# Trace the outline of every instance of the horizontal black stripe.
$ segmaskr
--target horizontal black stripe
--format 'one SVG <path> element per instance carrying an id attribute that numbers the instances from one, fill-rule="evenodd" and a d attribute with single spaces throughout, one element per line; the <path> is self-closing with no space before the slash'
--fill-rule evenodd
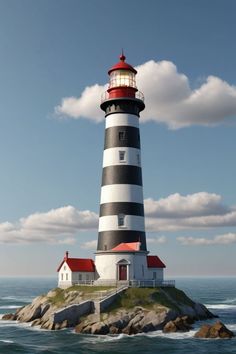
<path id="1" fill-rule="evenodd" d="M 102 186 L 106 185 L 117 184 L 131 184 L 138 185 L 142 186 L 142 171 L 140 167 L 131 165 L 112 165 L 103 168 L 102 179 Z"/>
<path id="2" fill-rule="evenodd" d="M 127 147 L 140 148 L 140 139 L 139 128 L 134 127 L 130 126 L 115 126 L 113 127 L 107 128 L 105 131 L 105 138 L 104 149 L 106 149 L 116 147 Z M 123 139 L 122 137 L 123 134 Z"/>
<path id="3" fill-rule="evenodd" d="M 139 118 L 139 112 L 141 112 L 145 107 L 144 103 L 142 100 L 134 98 L 112 98 L 114 99 L 109 99 L 105 101 L 100 105 L 101 109 L 105 111 L 106 115 L 117 113 L 125 113 L 134 114 L 138 116 Z"/>
<path id="4" fill-rule="evenodd" d="M 144 216 L 144 208 L 143 204 L 139 203 L 127 202 L 115 202 L 111 203 L 105 203 L 100 205 L 100 216 L 116 215 L 120 214 L 131 215 Z"/>
<path id="5" fill-rule="evenodd" d="M 99 251 L 110 250 L 115 247 L 121 243 L 126 242 L 141 242 L 141 246 L 140 249 L 146 251 L 146 239 L 145 232 L 139 231 L 122 230 L 118 230 L 116 231 L 107 231 L 99 232 L 98 239 L 98 243 L 97 250 Z"/>

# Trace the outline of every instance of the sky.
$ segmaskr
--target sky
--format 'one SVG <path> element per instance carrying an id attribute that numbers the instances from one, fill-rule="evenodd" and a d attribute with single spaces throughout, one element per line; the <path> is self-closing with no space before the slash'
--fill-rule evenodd
<path id="1" fill-rule="evenodd" d="M 166 264 L 166 276 L 235 276 L 236 262 L 236 166 L 235 162 L 236 140 L 236 51 L 235 42 L 236 24 L 235 20 L 236 4 L 235 0 L 151 0 L 147 1 L 81 0 L 0 0 L 0 269 L 0 276 L 55 276 L 57 267 L 67 249 L 72 257 L 92 257 L 96 249 L 104 134 L 104 116 L 99 107 L 101 94 L 106 88 L 108 69 L 117 62 L 123 47 L 128 62 L 138 69 L 137 79 L 138 89 L 144 93 L 146 108 L 141 114 L 140 122 L 147 243 L 151 254 L 158 254 Z"/>

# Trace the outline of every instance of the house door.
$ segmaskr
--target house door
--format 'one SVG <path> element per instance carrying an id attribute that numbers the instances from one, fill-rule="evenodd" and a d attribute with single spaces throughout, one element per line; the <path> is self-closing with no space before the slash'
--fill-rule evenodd
<path id="1" fill-rule="evenodd" d="M 127 280 L 127 265 L 119 265 L 119 280 Z"/>

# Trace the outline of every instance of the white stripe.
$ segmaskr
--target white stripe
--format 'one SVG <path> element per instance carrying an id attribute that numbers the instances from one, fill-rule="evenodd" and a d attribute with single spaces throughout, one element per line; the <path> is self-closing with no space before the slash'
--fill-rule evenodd
<path id="1" fill-rule="evenodd" d="M 130 202 L 143 203 L 143 191 L 142 186 L 127 184 L 114 184 L 110 185 L 102 186 L 101 191 L 101 204 L 105 203 L 116 202 Z"/>
<path id="2" fill-rule="evenodd" d="M 141 167 L 141 153 L 140 149 L 133 148 L 129 147 L 114 147 L 116 148 L 111 148 L 104 150 L 103 159 L 103 167 L 114 165 L 118 165 L 123 164 L 137 166 Z M 124 160 L 120 160 L 120 152 L 124 152 Z"/>
<path id="3" fill-rule="evenodd" d="M 124 222 L 124 226 L 119 227 L 118 224 L 118 215 L 111 215 L 107 216 L 104 216 L 99 218 L 99 232 L 105 231 L 120 230 L 122 230 L 145 231 L 144 222 L 144 217 L 140 216 L 132 215 L 125 215 Z"/>
<path id="4" fill-rule="evenodd" d="M 115 113 L 106 117 L 106 129 L 111 127 L 118 126 L 132 126 L 138 128 L 139 128 L 139 117 L 135 115 L 123 113 Z"/>

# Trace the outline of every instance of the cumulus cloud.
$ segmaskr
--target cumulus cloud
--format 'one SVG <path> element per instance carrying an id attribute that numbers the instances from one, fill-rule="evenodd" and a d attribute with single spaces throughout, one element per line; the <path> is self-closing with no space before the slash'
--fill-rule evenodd
<path id="1" fill-rule="evenodd" d="M 228 207 L 223 204 L 221 196 L 204 192 L 200 192 L 191 195 L 183 196 L 177 193 L 156 201 L 150 198 L 149 198 L 144 201 L 146 220 L 146 227 L 148 231 L 173 231 L 187 229 L 192 229 L 196 228 L 201 229 L 208 228 L 236 226 L 236 207 Z"/>
<path id="2" fill-rule="evenodd" d="M 0 224 L 0 243 L 30 243 L 41 242 L 48 243 L 71 244 L 75 243 L 75 234 L 81 231 L 93 230 L 97 228 L 98 218 L 97 214 L 88 210 L 81 211 L 71 206 L 66 206 L 61 208 L 53 209 L 44 213 L 34 213 L 25 218 L 22 218 L 18 221 L 14 223 L 6 222 Z"/>
<path id="3" fill-rule="evenodd" d="M 175 64 L 170 61 L 163 61 L 157 62 L 151 60 L 135 68 L 138 70 L 137 79 L 137 84 L 140 90 L 144 93 L 145 97 L 146 108 L 142 114 L 141 122 L 153 121 L 166 124 L 170 129 L 176 129 L 193 125 L 213 126 L 225 123 L 236 117 L 236 87 L 215 76 L 208 76 L 198 88 L 192 90 L 188 77 L 181 73 L 179 73 Z M 96 84 L 85 88 L 80 97 L 67 97 L 62 99 L 61 104 L 55 108 L 56 114 L 60 116 L 66 116 L 74 118 L 86 118 L 98 122 L 103 121 L 103 114 L 99 107 L 101 94 L 107 89 L 107 85 L 100 85 Z"/>
<path id="4" fill-rule="evenodd" d="M 229 207 L 223 204 L 221 196 L 205 192 L 200 192 L 189 195 L 183 196 L 177 193 L 158 200 L 149 198 L 144 201 L 146 231 L 151 232 L 170 231 L 213 228 L 224 227 L 236 227 L 236 208 L 233 206 Z M 72 206 L 66 206 L 41 213 L 34 213 L 13 223 L 9 222 L 0 223 L 0 243 L 34 243 L 39 242 L 65 244 L 72 244 L 76 242 L 76 236 L 80 231 L 98 230 L 98 215 L 90 210 L 79 210 Z M 160 244 L 166 242 L 165 236 L 150 237 L 148 242 Z M 82 248 L 92 249 L 96 248 L 96 240 L 84 242 Z"/>
<path id="5" fill-rule="evenodd" d="M 234 233 L 226 233 L 228 234 L 218 235 L 211 239 L 202 237 L 203 238 L 185 237 L 179 237 L 178 236 L 177 241 L 184 245 L 196 246 L 203 245 L 227 245 L 231 244 L 236 243 L 236 234 Z"/>

